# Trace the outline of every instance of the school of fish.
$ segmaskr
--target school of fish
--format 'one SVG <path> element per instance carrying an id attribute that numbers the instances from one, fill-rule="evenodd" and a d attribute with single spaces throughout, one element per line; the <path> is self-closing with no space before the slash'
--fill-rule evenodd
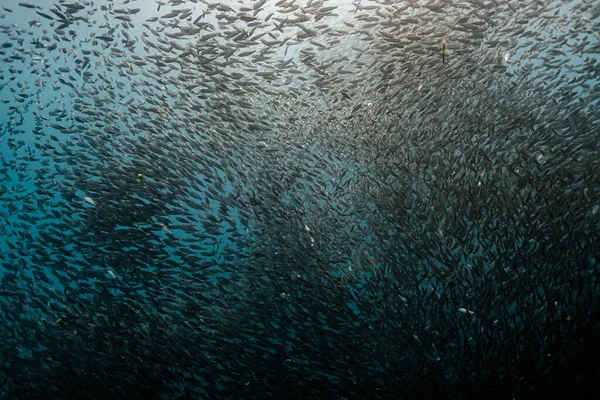
<path id="1" fill-rule="evenodd" d="M 167 0 L 1 0 L 0 17 L 0 399 L 499 399 L 594 398 L 600 389 L 600 35 L 600 2 L 594 0 Z"/>

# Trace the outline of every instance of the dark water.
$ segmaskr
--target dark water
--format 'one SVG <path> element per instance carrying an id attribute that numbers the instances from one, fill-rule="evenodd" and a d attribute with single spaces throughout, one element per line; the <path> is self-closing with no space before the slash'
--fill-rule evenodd
<path id="1" fill-rule="evenodd" d="M 0 399 L 155 399 L 474 399 L 595 398 L 600 375 L 600 172 L 599 51 L 600 5 L 595 1 L 226 1 L 147 1 L 23 2 L 2 0 L 0 13 Z"/>

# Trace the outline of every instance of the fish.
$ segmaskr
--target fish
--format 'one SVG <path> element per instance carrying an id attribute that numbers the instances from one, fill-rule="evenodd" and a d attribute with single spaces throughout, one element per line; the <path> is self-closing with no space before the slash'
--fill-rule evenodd
<path id="1" fill-rule="evenodd" d="M 95 38 L 106 42 L 111 42 L 115 40 L 111 37 L 103 35 L 98 35 L 100 36 L 95 36 Z"/>
<path id="2" fill-rule="evenodd" d="M 18 5 L 26 8 L 33 9 L 37 8 L 39 7 L 34 4 L 25 2 L 19 2 Z"/>
<path id="3" fill-rule="evenodd" d="M 600 212 L 599 115 L 597 2 L 481 1 L 252 1 L 158 0 L 154 2 L 97 0 L 93 2 L 7 3 L 1 17 L 0 129 L 0 398 L 288 398 L 401 398 L 405 399 L 536 398 L 549 394 L 569 398 L 593 398 L 597 391 L 597 339 L 600 333 L 598 268 Z"/>
<path id="4" fill-rule="evenodd" d="M 446 47 L 446 43 L 445 38 L 442 42 L 442 55 L 443 63 L 445 63 L 445 57 Z"/>
<path id="5" fill-rule="evenodd" d="M 36 11 L 37 14 L 46 19 L 50 20 L 54 20 L 55 19 L 51 16 L 45 13 L 39 12 L 41 11 Z"/>

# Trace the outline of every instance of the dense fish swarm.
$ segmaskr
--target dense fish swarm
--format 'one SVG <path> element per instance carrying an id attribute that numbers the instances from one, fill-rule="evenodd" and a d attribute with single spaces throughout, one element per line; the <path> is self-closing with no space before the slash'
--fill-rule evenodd
<path id="1" fill-rule="evenodd" d="M 596 0 L 337 0 L 222 1 L 182 0 L 16 1 L 0 2 L 0 399 L 291 399 L 529 399 L 560 395 L 566 398 L 592 398 L 600 383 L 600 3 Z"/>

